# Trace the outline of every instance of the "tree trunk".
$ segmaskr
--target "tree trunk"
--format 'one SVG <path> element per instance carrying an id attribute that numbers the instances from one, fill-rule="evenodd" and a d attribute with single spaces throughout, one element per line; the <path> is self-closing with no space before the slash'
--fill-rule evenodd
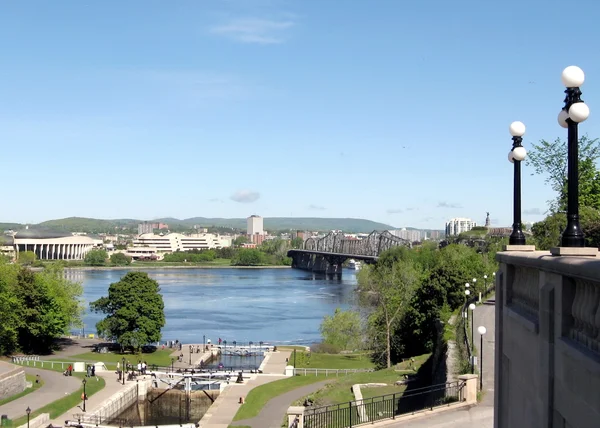
<path id="1" fill-rule="evenodd" d="M 386 322 L 386 340 L 387 360 L 387 369 L 391 368 L 391 358 L 390 329 L 390 324 Z"/>

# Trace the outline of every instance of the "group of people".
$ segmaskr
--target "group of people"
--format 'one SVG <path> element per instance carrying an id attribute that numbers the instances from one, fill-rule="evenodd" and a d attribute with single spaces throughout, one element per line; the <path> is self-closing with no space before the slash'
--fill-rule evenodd
<path id="1" fill-rule="evenodd" d="M 136 371 L 132 365 L 128 363 L 121 367 L 121 363 L 117 361 L 117 369 L 116 374 L 117 372 L 118 377 L 117 381 L 121 381 L 125 373 L 129 373 L 128 380 L 133 380 L 136 375 Z M 137 374 L 141 375 L 145 375 L 147 370 L 147 362 L 139 360 L 137 364 Z"/>

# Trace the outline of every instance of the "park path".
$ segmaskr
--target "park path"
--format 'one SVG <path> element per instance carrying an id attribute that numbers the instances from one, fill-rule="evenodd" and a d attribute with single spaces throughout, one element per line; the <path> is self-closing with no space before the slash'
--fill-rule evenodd
<path id="1" fill-rule="evenodd" d="M 202 428 L 228 428 L 240 406 L 239 401 L 240 397 L 246 398 L 249 392 L 256 387 L 268 383 L 287 378 L 284 376 L 286 361 L 291 355 L 291 351 L 279 351 L 269 353 L 267 362 L 263 370 L 264 374 L 258 375 L 244 384 L 231 384 L 223 390 L 217 399 L 211 406 L 200 422 Z M 277 426 L 279 428 L 280 424 L 283 419 L 282 415 Z M 260 428 L 268 428 L 264 426 Z"/>
<path id="2" fill-rule="evenodd" d="M 86 405 L 86 413 L 91 414 L 103 405 L 105 401 L 111 398 L 112 396 L 128 386 L 128 385 L 134 381 L 126 381 L 124 386 L 121 382 L 117 382 L 117 374 L 108 370 L 107 372 L 98 372 L 96 377 L 86 378 L 87 383 L 96 382 L 99 375 L 105 380 L 105 387 L 88 398 Z M 52 426 L 59 427 L 64 426 L 64 421 L 67 420 L 74 419 L 74 415 L 82 413 L 81 403 L 49 422 Z M 81 381 L 76 377 L 78 388 L 82 388 Z"/>
<path id="3" fill-rule="evenodd" d="M 286 414 L 287 410 L 293 402 L 320 389 L 328 383 L 337 379 L 330 379 L 328 380 L 319 382 L 294 389 L 272 399 L 267 403 L 256 417 L 249 419 L 236 421 L 231 424 L 234 428 L 236 425 L 249 426 L 252 428 L 280 428 Z"/>
<path id="4" fill-rule="evenodd" d="M 24 367 L 26 373 L 32 375 L 39 375 L 44 383 L 39 389 L 4 405 L 0 406 L 0 415 L 7 415 L 9 419 L 15 419 L 25 415 L 27 407 L 34 411 L 77 390 L 81 385 L 80 380 L 75 377 L 71 377 L 63 376 L 61 372 Z"/>

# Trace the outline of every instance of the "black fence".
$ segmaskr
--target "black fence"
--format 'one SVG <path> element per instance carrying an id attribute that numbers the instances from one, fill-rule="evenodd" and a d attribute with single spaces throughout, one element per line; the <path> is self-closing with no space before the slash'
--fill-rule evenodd
<path id="1" fill-rule="evenodd" d="M 448 383 L 415 389 L 404 393 L 390 394 L 341 404 L 312 408 L 306 408 L 304 414 L 304 428 L 350 428 L 360 424 L 371 423 L 386 419 L 394 419 L 399 415 L 411 414 L 441 406 L 446 405 L 464 400 L 462 391 L 465 383 L 461 381 L 457 381 Z"/>
<path id="2" fill-rule="evenodd" d="M 262 370 L 259 370 L 258 367 L 254 368 L 244 367 L 230 367 L 224 366 L 220 368 L 216 367 L 206 368 L 200 368 L 200 365 L 194 366 L 197 368 L 181 368 L 170 366 L 165 366 L 149 365 L 147 369 L 147 373 L 155 372 L 156 371 L 169 373 L 188 374 L 204 374 L 218 372 L 231 372 L 236 374 L 240 372 L 247 373 L 262 373 Z"/>

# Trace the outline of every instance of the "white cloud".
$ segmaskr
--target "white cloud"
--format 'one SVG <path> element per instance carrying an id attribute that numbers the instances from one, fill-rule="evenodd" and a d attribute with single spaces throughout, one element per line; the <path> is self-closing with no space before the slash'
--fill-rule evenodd
<path id="1" fill-rule="evenodd" d="M 454 203 L 450 203 L 443 201 L 444 202 L 439 202 L 437 206 L 439 208 L 461 208 L 463 207 L 459 204 Z"/>
<path id="2" fill-rule="evenodd" d="M 296 24 L 290 20 L 281 21 L 250 18 L 244 19 L 234 19 L 225 24 L 212 27 L 209 31 L 213 34 L 220 35 L 241 43 L 258 44 L 280 44 L 286 41 L 286 31 Z"/>
<path id="3" fill-rule="evenodd" d="M 543 211 L 538 208 L 534 208 L 530 209 L 525 209 L 523 212 L 524 214 L 529 215 L 543 215 Z"/>
<path id="4" fill-rule="evenodd" d="M 311 210 L 325 210 L 325 207 L 318 205 L 312 204 L 307 207 Z"/>
<path id="5" fill-rule="evenodd" d="M 254 202 L 260 198 L 260 193 L 255 191 L 247 190 L 239 190 L 230 196 L 230 199 L 236 202 L 243 203 L 250 203 Z"/>
<path id="6" fill-rule="evenodd" d="M 401 213 L 404 211 L 401 209 L 388 209 L 386 212 L 389 214 L 394 214 Z"/>

